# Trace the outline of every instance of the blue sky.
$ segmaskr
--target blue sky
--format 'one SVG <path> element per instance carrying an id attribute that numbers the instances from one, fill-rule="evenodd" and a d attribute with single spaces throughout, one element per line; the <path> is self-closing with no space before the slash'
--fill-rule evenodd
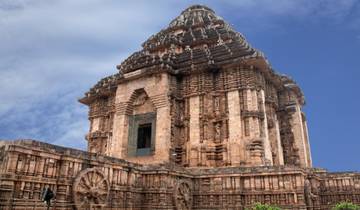
<path id="1" fill-rule="evenodd" d="M 183 1 L 159 1 L 74 0 L 0 0 L 0 139 L 31 138 L 66 146 L 86 149 L 84 137 L 88 129 L 87 108 L 76 101 L 101 78 L 117 72 L 115 66 L 140 47 L 141 43 L 164 27 L 183 10 L 191 4 L 205 4 L 209 6 L 246 37 L 252 46 L 263 51 L 276 71 L 289 75 L 294 78 L 304 91 L 307 103 L 304 109 L 307 115 L 314 167 L 326 168 L 332 171 L 360 171 L 360 110 L 360 60 L 360 0 L 289 0 Z"/>

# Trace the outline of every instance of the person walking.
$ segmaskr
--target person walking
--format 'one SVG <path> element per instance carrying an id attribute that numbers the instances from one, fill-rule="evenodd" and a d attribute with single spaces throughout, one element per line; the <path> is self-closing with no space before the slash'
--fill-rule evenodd
<path id="1" fill-rule="evenodd" d="M 51 205 L 51 199 L 55 198 L 54 197 L 54 193 L 53 192 L 48 185 L 43 189 L 42 196 L 42 201 L 46 204 L 47 208 L 47 210 L 49 210 L 49 209 Z"/>

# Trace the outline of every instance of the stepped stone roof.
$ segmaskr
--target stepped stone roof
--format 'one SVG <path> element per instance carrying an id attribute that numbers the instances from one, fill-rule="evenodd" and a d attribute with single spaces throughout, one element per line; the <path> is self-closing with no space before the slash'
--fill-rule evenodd
<path id="1" fill-rule="evenodd" d="M 187 74 L 192 72 L 221 67 L 228 64 L 235 64 L 245 62 L 250 65 L 254 65 L 268 77 L 278 88 L 287 88 L 293 90 L 298 96 L 301 102 L 304 103 L 304 97 L 302 91 L 292 79 L 285 75 L 280 75 L 274 71 L 262 52 L 250 46 L 243 35 L 235 30 L 211 9 L 202 5 L 193 5 L 183 11 L 180 15 L 170 22 L 168 27 L 153 35 L 142 44 L 142 49 L 134 53 L 117 66 L 119 72 L 101 80 L 87 92 L 83 98 L 79 100 L 81 103 L 88 104 L 96 98 L 109 95 L 116 90 L 117 85 L 121 80 L 126 79 L 126 74 L 140 70 L 141 75 L 158 71 L 168 71 L 177 74 Z"/>
<path id="2" fill-rule="evenodd" d="M 120 79 L 122 78 L 122 75 L 120 73 L 116 73 L 116 74 L 106 77 L 97 82 L 89 91 L 85 93 L 85 97 L 84 97 L 79 100 L 81 103 L 88 104 L 95 98 L 101 96 L 106 96 L 110 95 L 115 92 Z"/>
<path id="3" fill-rule="evenodd" d="M 230 61 L 235 58 L 260 57 L 264 57 L 263 53 L 251 47 L 245 39 L 243 35 L 236 31 L 220 17 L 216 15 L 214 11 L 205 6 L 199 5 L 194 5 L 185 10 L 169 24 L 169 26 L 156 34 L 150 37 L 147 41 L 142 44 L 143 49 L 133 54 L 117 67 L 122 73 L 128 73 L 149 66 L 163 64 L 175 70 L 188 70 L 203 64 L 208 65 L 219 65 Z"/>

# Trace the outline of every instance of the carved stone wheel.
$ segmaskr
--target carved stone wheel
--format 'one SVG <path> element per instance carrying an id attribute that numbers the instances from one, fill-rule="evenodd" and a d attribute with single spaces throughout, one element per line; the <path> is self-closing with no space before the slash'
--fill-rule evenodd
<path id="1" fill-rule="evenodd" d="M 190 182 L 183 180 L 179 180 L 175 188 L 174 196 L 176 208 L 179 210 L 188 210 L 192 209 L 193 198 L 192 191 L 192 186 Z"/>
<path id="2" fill-rule="evenodd" d="M 77 209 L 86 209 L 94 207 L 101 207 L 106 206 L 108 199 L 110 187 L 109 183 L 105 176 L 99 169 L 94 168 L 90 168 L 84 170 L 80 172 L 74 182 L 73 187 L 73 198 Z"/>

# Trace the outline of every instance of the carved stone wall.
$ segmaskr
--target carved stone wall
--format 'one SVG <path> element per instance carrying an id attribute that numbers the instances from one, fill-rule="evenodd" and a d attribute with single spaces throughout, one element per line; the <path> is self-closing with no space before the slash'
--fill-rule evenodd
<path id="1" fill-rule="evenodd" d="M 145 165 L 134 164 L 123 160 L 30 140 L 8 142 L 0 142 L 0 209 L 44 209 L 44 203 L 40 201 L 42 189 L 48 185 L 54 192 L 56 196 L 52 203 L 53 207 L 60 210 L 81 209 L 201 209 L 244 209 L 258 202 L 276 205 L 284 209 L 322 209 L 327 210 L 340 201 L 349 201 L 360 204 L 360 173 L 329 173 L 321 169 L 304 169 L 296 167 L 242 167 L 220 168 L 184 168 L 169 164 L 165 165 Z"/>
<path id="2" fill-rule="evenodd" d="M 216 69 L 206 69 L 196 74 L 173 76 L 171 86 L 171 142 L 171 148 L 175 156 L 174 161 L 178 164 L 185 166 L 209 166 L 213 167 L 228 166 L 292 165 L 311 167 L 310 155 L 307 136 L 307 130 L 303 114 L 299 115 L 301 111 L 300 101 L 294 96 L 291 101 L 297 104 L 294 115 L 289 108 L 289 98 L 286 94 L 296 95 L 290 90 L 281 90 L 258 69 L 253 66 L 242 65 Z"/>
<path id="3" fill-rule="evenodd" d="M 115 98 L 114 93 L 110 95 L 106 96 L 100 98 L 89 105 L 89 112 L 90 130 L 86 137 L 88 141 L 88 151 L 91 152 L 105 154 L 109 154 L 112 137 L 112 132 L 114 119 L 115 107 Z"/>
<path id="4" fill-rule="evenodd" d="M 255 66 L 246 64 L 238 65 L 234 64 L 216 68 L 206 68 L 195 73 L 187 74 L 172 74 L 165 72 L 143 76 L 135 72 L 128 73 L 124 75 L 125 80 L 119 80 L 117 87 L 112 94 L 94 100 L 89 106 L 90 132 L 87 136 L 89 144 L 88 152 L 96 152 L 137 162 L 157 163 L 162 162 L 173 162 L 180 165 L 194 167 L 251 166 L 278 165 L 292 165 L 304 167 L 311 167 L 311 158 L 305 117 L 301 110 L 302 103 L 288 78 L 283 79 L 288 86 L 281 86 Z M 128 143 L 131 116 L 153 112 L 157 115 L 154 154 L 147 157 L 135 157 L 128 154 L 132 147 Z"/>
<path id="5" fill-rule="evenodd" d="M 89 145 L 88 151 L 125 159 L 137 163 L 173 163 L 187 167 L 261 166 L 284 165 L 311 167 L 311 157 L 305 117 L 301 110 L 304 103 L 304 97 L 300 89 L 293 80 L 286 76 L 278 74 L 270 66 L 263 53 L 251 47 L 242 34 L 238 33 L 212 10 L 206 6 L 194 5 L 185 10 L 169 24 L 167 28 L 152 36 L 143 44 L 141 50 L 134 53 L 117 66 L 119 74 L 100 80 L 80 101 L 90 107 L 90 131 L 88 135 Z M 133 133 L 131 120 L 133 116 L 150 111 L 156 113 L 156 128 L 154 152 L 145 157 L 130 155 L 133 146 L 129 140 Z"/>
<path id="6" fill-rule="evenodd" d="M 140 77 L 135 74 L 126 75 L 126 80 L 117 83 L 117 87 L 107 94 L 92 101 L 89 105 L 90 132 L 87 136 L 89 146 L 87 150 L 116 157 L 127 158 L 129 148 L 127 143 L 129 136 L 129 116 L 147 112 L 156 112 L 159 119 L 157 126 L 156 138 L 159 143 L 155 150 L 157 157 L 152 156 L 150 162 L 174 162 L 183 166 L 249 166 L 272 165 L 296 165 L 304 167 L 311 167 L 311 158 L 305 117 L 301 110 L 301 104 L 295 90 L 277 85 L 257 68 L 252 65 L 233 65 L 212 69 L 204 69 L 195 74 L 186 74 L 174 75 L 166 73 L 154 74 L 147 77 Z M 129 157 L 131 161 L 142 162 L 144 158 L 140 157 L 135 159 Z"/>

